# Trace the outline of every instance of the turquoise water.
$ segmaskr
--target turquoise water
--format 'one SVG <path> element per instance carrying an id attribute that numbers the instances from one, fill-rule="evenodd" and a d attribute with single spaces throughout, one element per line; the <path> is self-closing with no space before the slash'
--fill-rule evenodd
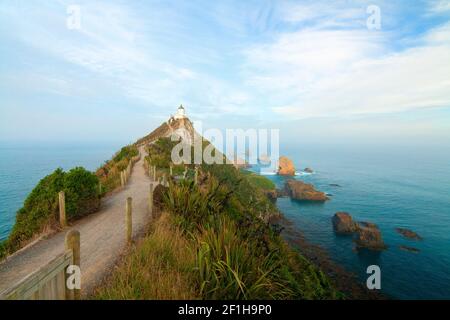
<path id="1" fill-rule="evenodd" d="M 327 249 L 332 259 L 358 275 L 365 284 L 367 278 L 366 269 L 368 265 L 376 264 L 380 266 L 382 291 L 393 298 L 406 299 L 450 299 L 450 149 L 407 147 L 358 148 L 321 146 L 297 146 L 283 152 L 293 160 L 297 168 L 311 167 L 316 170 L 315 174 L 296 176 L 296 178 L 315 185 L 320 190 L 332 194 L 331 200 L 323 204 L 311 204 L 302 203 L 285 198 L 279 199 L 277 203 L 282 212 L 303 232 L 308 240 Z M 332 229 L 331 218 L 336 211 L 347 211 L 357 220 L 374 222 L 379 226 L 388 249 L 382 252 L 362 251 L 358 253 L 354 251 L 351 237 L 335 235 Z M 423 237 L 424 241 L 412 241 L 404 238 L 393 229 L 397 227 L 405 227 L 413 230 Z M 414 247 L 421 251 L 417 254 L 400 250 L 399 245 Z M 280 187 L 284 184 L 285 178 L 276 176 L 267 176 Z M 334 187 L 329 184 L 337 184 L 341 187 Z"/>
<path id="2" fill-rule="evenodd" d="M 292 148 L 282 148 L 282 153 L 293 159 L 297 168 L 311 167 L 316 170 L 315 174 L 295 177 L 314 184 L 318 189 L 332 194 L 331 200 L 323 204 L 306 204 L 284 199 L 278 199 L 278 207 L 305 235 L 310 242 L 320 245 L 328 251 L 332 259 L 358 275 L 365 283 L 367 266 L 373 264 L 380 265 L 382 274 L 381 283 L 383 292 L 395 298 L 408 299 L 450 299 L 450 148 L 427 148 L 348 147 L 298 145 Z M 58 167 L 69 169 L 75 166 L 82 166 L 93 171 L 124 144 L 93 144 L 57 145 L 0 146 L 0 238 L 5 239 L 14 222 L 15 212 L 21 207 L 26 196 L 41 179 Z M 331 218 L 336 211 L 348 211 L 357 220 L 370 221 L 379 225 L 388 249 L 382 252 L 362 251 L 358 253 L 354 252 L 351 238 L 336 236 L 332 231 Z M 421 242 L 408 240 L 395 232 L 394 227 L 407 227 L 417 232 L 425 239 Z M 399 250 L 399 244 L 419 248 L 421 253 L 416 254 Z M 269 176 L 280 188 L 284 182 L 284 177 Z M 333 187 L 329 185 L 338 183 L 341 187 Z"/>
<path id="3" fill-rule="evenodd" d="M 104 161 L 110 159 L 113 154 L 120 148 L 121 144 L 69 144 L 71 145 L 40 143 L 42 144 L 19 144 L 15 145 L 9 144 L 4 144 L 0 145 L 0 240 L 5 239 L 8 235 L 15 221 L 15 215 L 18 209 L 23 206 L 23 201 L 30 192 L 43 177 L 49 174 L 59 167 L 67 170 L 77 166 L 82 166 L 89 170 L 94 170 L 99 167 Z"/>

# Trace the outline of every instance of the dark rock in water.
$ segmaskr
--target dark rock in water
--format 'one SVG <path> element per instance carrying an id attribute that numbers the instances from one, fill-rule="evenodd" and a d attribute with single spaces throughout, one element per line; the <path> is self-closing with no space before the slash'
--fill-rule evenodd
<path id="1" fill-rule="evenodd" d="M 415 253 L 419 253 L 420 251 L 419 249 L 412 247 L 401 245 L 400 244 L 399 248 L 404 251 Z"/>
<path id="2" fill-rule="evenodd" d="M 404 228 L 396 228 L 395 230 L 400 234 L 409 239 L 418 240 L 422 240 L 423 238 L 416 233 L 411 230 Z"/>
<path id="3" fill-rule="evenodd" d="M 314 173 L 314 170 L 308 167 L 304 169 L 303 172 L 308 173 Z"/>
<path id="4" fill-rule="evenodd" d="M 337 212 L 333 217 L 332 219 L 333 227 L 336 233 L 343 234 L 347 234 L 355 232 L 358 230 L 358 224 L 354 221 L 349 213 L 345 212 Z"/>
<path id="5" fill-rule="evenodd" d="M 293 199 L 305 201 L 314 201 L 323 202 L 329 200 L 325 193 L 316 190 L 313 185 L 305 183 L 301 181 L 295 180 L 288 180 L 285 185 L 285 189 L 289 196 Z"/>
<path id="6" fill-rule="evenodd" d="M 358 248 L 365 248 L 375 250 L 382 250 L 387 249 L 382 239 L 381 232 L 375 224 L 368 222 L 360 222 L 358 225 L 358 229 L 356 235 L 355 241 Z"/>
<path id="7" fill-rule="evenodd" d="M 277 195 L 278 198 L 283 197 L 289 197 L 289 195 L 285 189 L 276 189 Z"/>
<path id="8" fill-rule="evenodd" d="M 387 249 L 382 239 L 381 233 L 377 225 L 373 223 L 369 222 L 358 222 L 354 221 L 349 213 L 345 212 L 337 212 L 332 219 L 333 227 L 336 233 L 341 234 L 354 234 L 354 240 L 357 246 L 356 249 L 362 248 L 366 248 L 374 250 L 380 250 Z"/>
<path id="9" fill-rule="evenodd" d="M 336 187 L 342 187 L 338 184 L 329 184 L 329 186 Z"/>

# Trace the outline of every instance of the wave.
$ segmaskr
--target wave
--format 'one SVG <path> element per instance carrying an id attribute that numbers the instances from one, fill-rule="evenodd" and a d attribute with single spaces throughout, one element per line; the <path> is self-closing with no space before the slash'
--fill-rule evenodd
<path id="1" fill-rule="evenodd" d="M 301 171 L 299 172 L 295 172 L 295 176 L 307 176 L 315 174 L 315 172 L 307 172 Z"/>
<path id="2" fill-rule="evenodd" d="M 277 172 L 273 172 L 259 171 L 259 175 L 264 175 L 262 176 L 269 175 L 267 176 L 277 175 Z"/>
<path id="3" fill-rule="evenodd" d="M 264 176 L 270 176 L 277 175 L 277 172 L 259 171 L 258 174 Z M 295 176 L 307 176 L 315 174 L 315 172 L 311 173 L 310 172 L 298 171 L 300 172 L 295 172 Z"/>

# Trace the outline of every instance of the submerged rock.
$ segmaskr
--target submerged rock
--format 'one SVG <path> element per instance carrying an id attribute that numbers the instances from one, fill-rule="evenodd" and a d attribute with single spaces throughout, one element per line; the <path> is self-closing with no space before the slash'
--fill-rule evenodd
<path id="1" fill-rule="evenodd" d="M 381 232 L 378 228 L 378 226 L 372 223 L 368 222 L 360 222 L 358 225 L 358 229 L 356 233 L 355 241 L 358 248 L 366 248 L 374 250 L 382 250 L 387 249 L 382 239 Z"/>
<path id="2" fill-rule="evenodd" d="M 415 232 L 411 230 L 404 228 L 395 228 L 396 232 L 397 232 L 402 235 L 406 238 L 416 240 L 421 240 L 424 239 Z"/>
<path id="3" fill-rule="evenodd" d="M 285 187 L 287 194 L 293 199 L 305 201 L 314 201 L 323 202 L 329 200 L 329 199 L 324 192 L 318 191 L 315 189 L 313 185 L 305 183 L 301 181 L 295 180 L 290 180 L 286 182 Z"/>
<path id="4" fill-rule="evenodd" d="M 329 186 L 336 187 L 342 187 L 338 184 L 332 183 L 333 184 L 329 184 Z"/>
<path id="5" fill-rule="evenodd" d="M 382 239 L 381 231 L 379 230 L 378 226 L 373 223 L 369 222 L 357 222 L 353 219 L 349 213 L 345 212 L 337 212 L 332 219 L 333 227 L 336 233 L 341 234 L 354 234 L 354 240 L 357 246 L 356 249 L 361 248 L 366 248 L 374 250 L 382 250 L 387 248 Z"/>
<path id="6" fill-rule="evenodd" d="M 288 158 L 283 156 L 279 158 L 279 164 L 278 173 L 279 175 L 290 176 L 294 176 L 295 174 L 295 168 L 292 161 Z"/>
<path id="7" fill-rule="evenodd" d="M 267 155 L 261 155 L 258 159 L 259 163 L 263 165 L 269 165 L 271 162 L 271 160 L 269 156 Z"/>
<path id="8" fill-rule="evenodd" d="M 303 170 L 303 171 L 307 173 L 314 173 L 314 170 L 308 167 Z"/>
<path id="9" fill-rule="evenodd" d="M 336 233 L 343 234 L 348 234 L 356 232 L 358 230 L 358 226 L 357 222 L 354 221 L 349 213 L 345 212 L 337 212 L 333 217 L 332 219 L 333 227 Z"/>
<path id="10" fill-rule="evenodd" d="M 401 245 L 400 244 L 399 248 L 404 251 L 415 253 L 419 253 L 420 251 L 419 249 L 412 247 Z"/>

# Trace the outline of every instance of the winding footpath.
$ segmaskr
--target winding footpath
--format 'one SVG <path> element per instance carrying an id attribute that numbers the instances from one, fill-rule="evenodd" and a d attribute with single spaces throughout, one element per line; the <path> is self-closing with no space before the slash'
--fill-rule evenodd
<path id="1" fill-rule="evenodd" d="M 144 167 L 144 151 L 141 147 L 141 158 L 133 167 L 130 179 L 125 187 L 102 199 L 102 203 L 100 211 L 84 218 L 71 225 L 66 229 L 46 239 L 41 240 L 19 251 L 0 264 L 0 297 L 2 292 L 46 264 L 64 251 L 64 240 L 66 233 L 72 229 L 80 231 L 81 253 L 82 291 L 83 296 L 90 294 L 112 270 L 117 260 L 126 248 L 125 207 L 127 197 L 132 197 L 132 221 L 133 237 L 136 237 L 144 232 L 146 225 L 150 222 L 151 216 L 148 210 L 148 199 L 150 183 L 153 183 L 146 174 Z"/>

